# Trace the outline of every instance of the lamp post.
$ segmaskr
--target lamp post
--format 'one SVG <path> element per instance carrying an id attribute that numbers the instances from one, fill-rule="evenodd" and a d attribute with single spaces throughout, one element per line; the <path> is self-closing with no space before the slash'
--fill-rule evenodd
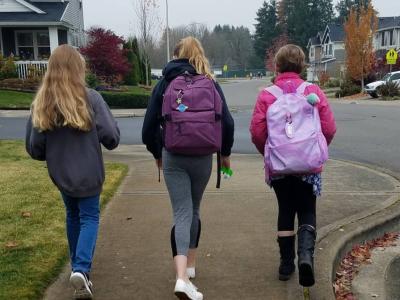
<path id="1" fill-rule="evenodd" d="M 167 64 L 170 60 L 170 48 L 169 31 L 169 19 L 168 4 L 168 0 L 166 0 L 166 31 L 167 47 Z"/>

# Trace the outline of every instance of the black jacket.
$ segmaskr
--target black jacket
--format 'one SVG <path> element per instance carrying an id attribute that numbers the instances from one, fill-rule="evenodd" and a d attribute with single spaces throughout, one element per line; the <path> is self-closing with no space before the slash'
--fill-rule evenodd
<path id="1" fill-rule="evenodd" d="M 170 82 L 177 77 L 185 72 L 196 74 L 196 71 L 187 59 L 178 59 L 172 61 L 167 64 L 163 71 L 163 79 L 159 81 L 153 90 L 151 98 L 147 108 L 142 131 L 142 141 L 153 155 L 155 159 L 159 159 L 162 155 L 163 141 L 161 128 L 162 124 L 162 106 L 164 93 Z M 225 98 L 221 88 L 217 82 L 215 82 L 216 89 L 218 91 L 223 102 L 222 123 L 222 145 L 221 154 L 224 156 L 230 156 L 234 140 L 234 122 L 227 106 Z"/>

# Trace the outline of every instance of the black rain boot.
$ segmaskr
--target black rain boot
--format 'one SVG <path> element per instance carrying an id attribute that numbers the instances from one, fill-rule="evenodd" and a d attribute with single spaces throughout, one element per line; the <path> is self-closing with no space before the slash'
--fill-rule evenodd
<path id="1" fill-rule="evenodd" d="M 295 260 L 295 236 L 289 236 L 287 237 L 278 237 L 277 242 L 278 240 L 280 250 L 280 254 L 281 258 L 280 257 L 279 276 L 279 280 L 284 281 L 285 281 L 289 280 L 292 274 L 294 273 L 295 269 L 294 258 Z"/>
<path id="2" fill-rule="evenodd" d="M 316 232 L 314 227 L 310 225 L 301 225 L 298 230 L 298 258 L 299 280 L 299 284 L 305 287 L 309 287 L 314 285 L 315 281 L 314 274 L 314 252 L 316 236 Z"/>

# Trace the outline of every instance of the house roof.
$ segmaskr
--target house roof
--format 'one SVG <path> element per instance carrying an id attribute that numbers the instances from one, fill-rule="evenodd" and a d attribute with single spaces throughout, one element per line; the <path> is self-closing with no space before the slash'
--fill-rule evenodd
<path id="1" fill-rule="evenodd" d="M 66 2 L 36 2 L 31 4 L 46 13 L 40 14 L 34 11 L 30 12 L 0 12 L 0 23 L 32 23 L 36 22 L 40 23 L 47 22 L 52 23 L 57 22 L 61 22 L 61 19 L 69 2 L 65 1 Z"/>
<path id="2" fill-rule="evenodd" d="M 345 33 L 343 25 L 337 24 L 329 24 L 327 27 L 329 31 L 329 34 L 331 41 L 335 42 L 339 42 L 344 41 L 345 35 Z"/>
<path id="3" fill-rule="evenodd" d="M 400 27 L 400 16 L 395 16 L 397 17 L 379 17 L 378 20 L 378 30 L 395 27 Z"/>

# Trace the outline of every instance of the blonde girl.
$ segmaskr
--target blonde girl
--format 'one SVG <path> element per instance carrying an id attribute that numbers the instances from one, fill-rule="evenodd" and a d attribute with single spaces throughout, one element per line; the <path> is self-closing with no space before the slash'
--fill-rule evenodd
<path id="1" fill-rule="evenodd" d="M 221 88 L 213 79 L 207 58 L 199 41 L 191 36 L 181 40 L 176 46 L 174 53 L 174 59 L 167 64 L 163 72 L 163 78 L 154 89 L 144 122 L 142 134 L 143 141 L 147 148 L 153 155 L 159 168 L 163 167 L 164 176 L 169 193 L 174 215 L 174 225 L 171 231 L 171 246 L 174 259 L 177 279 L 174 291 L 176 296 L 181 299 L 202 300 L 203 296 L 189 280 L 195 277 L 196 250 L 199 242 L 201 229 L 200 214 L 200 205 L 204 191 L 208 183 L 212 169 L 212 155 L 184 155 L 170 152 L 164 149 L 162 129 L 164 124 L 162 120 L 162 106 L 164 94 L 170 82 L 179 76 L 184 75 L 188 76 L 203 75 L 213 82 L 212 87 L 220 96 L 223 102 L 222 117 L 222 143 L 221 148 L 222 166 L 229 167 L 230 163 L 229 157 L 233 143 L 234 123 L 229 111 Z M 183 99 L 187 101 L 194 101 L 194 99 Z"/>
<path id="2" fill-rule="evenodd" d="M 85 61 L 78 51 L 67 45 L 63 45 L 54 50 L 49 60 L 48 68 L 40 88 L 31 107 L 31 116 L 27 123 L 26 140 L 26 149 L 32 158 L 37 160 L 46 161 L 50 177 L 61 193 L 66 209 L 66 225 L 72 271 L 70 281 L 75 289 L 74 299 L 91 299 L 93 294 L 92 284 L 89 278 L 97 236 L 99 221 L 99 199 L 105 175 L 102 155 L 101 144 L 110 150 L 118 147 L 120 136 L 119 129 L 107 105 L 98 92 L 85 88 Z"/>

